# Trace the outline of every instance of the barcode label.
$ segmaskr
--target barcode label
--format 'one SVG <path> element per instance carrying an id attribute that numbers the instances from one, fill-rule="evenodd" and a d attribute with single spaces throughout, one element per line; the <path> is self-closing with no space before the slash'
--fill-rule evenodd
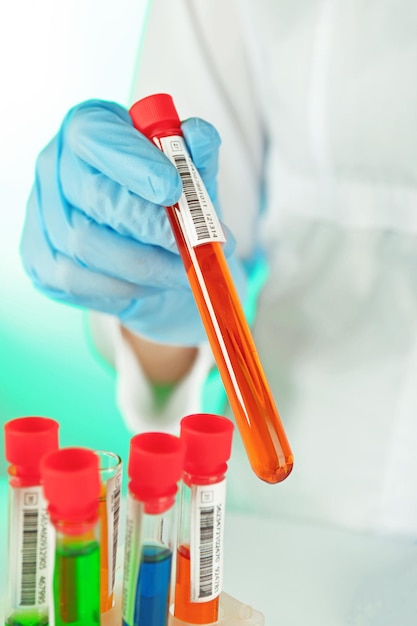
<path id="1" fill-rule="evenodd" d="M 37 561 L 38 535 L 38 525 L 39 511 L 35 509 L 29 510 L 23 510 L 23 526 L 22 549 L 22 563 L 21 586 L 21 597 L 20 604 L 23 606 L 30 606 L 36 604 L 36 583 Z"/>
<path id="2" fill-rule="evenodd" d="M 108 558 L 108 583 L 109 597 L 113 592 L 115 583 L 117 551 L 120 511 L 121 483 L 122 476 L 121 467 L 114 476 L 108 480 L 106 486 L 106 502 L 108 526 L 108 547 L 109 551 Z"/>
<path id="3" fill-rule="evenodd" d="M 161 148 L 175 166 L 182 180 L 183 192 L 178 204 L 184 226 L 186 230 L 187 239 L 192 247 L 209 242 L 225 242 L 226 239 L 221 225 L 203 182 L 191 159 L 182 136 L 172 136 L 160 139 Z"/>
<path id="4" fill-rule="evenodd" d="M 199 597 L 206 599 L 212 595 L 213 565 L 213 550 L 214 528 L 214 507 L 209 508 L 200 508 L 200 561 L 199 584 Z"/>
<path id="5" fill-rule="evenodd" d="M 46 609 L 48 602 L 48 575 L 50 567 L 51 552 L 50 545 L 50 523 L 41 487 L 16 488 L 14 492 L 13 527 L 11 531 L 12 538 L 9 546 L 11 562 L 16 570 L 16 585 L 13 591 L 14 597 L 14 606 L 21 607 L 28 607 L 35 606 L 41 609 Z"/>
<path id="6" fill-rule="evenodd" d="M 215 598 L 221 593 L 223 582 L 223 544 L 226 482 L 224 480 L 214 485 L 192 486 L 191 513 L 190 551 L 191 579 L 191 602 L 206 602 Z"/>

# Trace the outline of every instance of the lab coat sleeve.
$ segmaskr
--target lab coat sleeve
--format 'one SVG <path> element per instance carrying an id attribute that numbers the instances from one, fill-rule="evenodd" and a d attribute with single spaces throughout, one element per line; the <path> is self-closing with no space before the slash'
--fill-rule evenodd
<path id="1" fill-rule="evenodd" d="M 174 387 L 166 400 L 161 403 L 153 387 L 147 379 L 131 347 L 120 331 L 120 322 L 113 316 L 100 313 L 90 313 L 92 338 L 97 349 L 101 356 L 114 367 L 116 374 L 116 400 L 122 416 L 128 429 L 133 433 L 155 430 L 177 434 L 179 419 L 186 414 L 197 412 L 201 410 L 200 391 L 208 371 L 213 364 L 213 360 L 208 343 L 200 346 L 197 358 L 191 370 L 183 380 Z"/>
<path id="2" fill-rule="evenodd" d="M 195 3 L 184 0 L 157 0 L 153 2 L 143 41 L 133 101 L 156 92 L 171 93 L 182 120 L 188 117 L 201 117 L 213 123 L 218 129 L 222 138 L 220 157 L 219 194 L 224 221 L 232 231 L 237 241 L 237 254 L 242 258 L 250 258 L 258 244 L 256 240 L 263 144 L 263 131 L 248 68 L 246 42 L 238 26 L 239 18 L 234 3 L 212 0 L 208 3 Z M 157 405 L 153 392 L 128 344 L 121 335 L 118 321 L 110 316 L 92 314 L 93 337 L 100 352 L 114 365 L 116 372 L 116 390 L 119 407 L 128 427 L 134 432 L 156 428 L 171 432 L 176 430 L 179 419 L 185 414 L 201 410 L 201 388 L 209 370 L 215 364 L 208 344 L 200 346 L 199 355 L 190 373 L 177 386 L 163 406 Z"/>

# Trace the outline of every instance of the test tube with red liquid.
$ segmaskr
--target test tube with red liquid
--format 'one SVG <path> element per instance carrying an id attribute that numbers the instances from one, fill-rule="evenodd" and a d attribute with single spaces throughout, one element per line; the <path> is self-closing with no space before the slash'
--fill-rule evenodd
<path id="1" fill-rule="evenodd" d="M 122 471 L 122 460 L 116 453 L 104 450 L 96 450 L 99 461 L 100 488 L 99 505 L 100 556 L 100 610 L 102 614 L 114 607 L 114 589 L 115 585 L 118 538 L 120 507 Z"/>
<path id="2" fill-rule="evenodd" d="M 230 457 L 232 441 L 233 427 L 232 421 L 222 416 L 210 414 L 194 414 L 182 418 L 180 425 L 180 437 L 185 445 L 184 468 L 179 507 L 175 595 L 174 600 L 174 616 L 185 623 L 194 624 L 208 624 L 217 623 L 219 616 L 219 600 L 223 584 L 223 543 L 225 511 L 227 461 Z"/>
<path id="3" fill-rule="evenodd" d="M 130 108 L 130 114 L 135 127 L 161 149 L 177 168 L 183 183 L 183 193 L 177 204 L 166 208 L 167 213 L 198 309 L 236 421 L 251 467 L 257 476 L 268 483 L 278 483 L 289 475 L 293 466 L 293 455 L 259 357 L 222 248 L 224 237 L 221 226 L 200 176 L 191 159 L 181 131 L 181 123 L 171 96 L 167 94 L 155 94 L 139 100 Z"/>

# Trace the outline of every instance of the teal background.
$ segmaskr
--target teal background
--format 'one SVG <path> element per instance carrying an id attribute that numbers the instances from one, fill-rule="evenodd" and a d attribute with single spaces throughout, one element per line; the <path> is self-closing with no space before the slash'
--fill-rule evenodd
<path id="1" fill-rule="evenodd" d="M 52 417 L 60 422 L 60 441 L 62 446 L 79 445 L 115 451 L 126 460 L 129 435 L 115 405 L 114 372 L 102 362 L 89 344 L 87 324 L 83 314 L 76 310 L 45 301 L 40 294 L 30 294 L 20 302 L 21 314 L 11 322 L 6 311 L 1 310 L 0 325 L 0 365 L 1 387 L 0 417 L 2 424 L 12 418 L 27 415 L 42 415 Z M 29 310 L 36 315 L 30 323 L 26 323 L 24 312 L 28 315 Z M 20 307 L 15 298 L 10 298 L 8 305 Z M 5 460 L 2 454 L 2 473 L 5 473 Z"/>

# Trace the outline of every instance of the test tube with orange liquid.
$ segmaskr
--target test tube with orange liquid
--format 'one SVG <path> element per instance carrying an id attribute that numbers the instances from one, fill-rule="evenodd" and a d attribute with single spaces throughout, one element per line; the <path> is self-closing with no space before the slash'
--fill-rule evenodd
<path id="1" fill-rule="evenodd" d="M 293 466 L 293 455 L 261 363 L 222 248 L 224 237 L 219 221 L 200 176 L 190 157 L 181 131 L 180 120 L 171 96 L 167 94 L 156 94 L 139 100 L 129 109 L 134 126 L 160 148 L 176 166 L 183 183 L 183 193 L 178 203 L 166 208 L 169 219 L 197 306 L 251 466 L 257 476 L 268 483 L 278 483 L 289 475 Z"/>
<path id="2" fill-rule="evenodd" d="M 180 437 L 185 446 L 184 467 L 180 498 L 177 547 L 176 576 L 174 603 L 174 616 L 185 623 L 196 624 L 211 624 L 217 622 L 219 617 L 219 600 L 223 584 L 223 544 L 225 513 L 226 479 L 227 464 L 231 451 L 233 424 L 230 420 L 222 416 L 210 414 L 192 414 L 183 418 L 180 423 Z"/>
<path id="3" fill-rule="evenodd" d="M 95 452 L 99 458 L 100 491 L 99 500 L 99 528 L 100 550 L 100 612 L 103 613 L 110 610 L 114 604 L 114 594 L 118 537 L 120 510 L 121 484 L 122 474 L 122 461 L 118 455 L 108 451 L 100 450 Z"/>

